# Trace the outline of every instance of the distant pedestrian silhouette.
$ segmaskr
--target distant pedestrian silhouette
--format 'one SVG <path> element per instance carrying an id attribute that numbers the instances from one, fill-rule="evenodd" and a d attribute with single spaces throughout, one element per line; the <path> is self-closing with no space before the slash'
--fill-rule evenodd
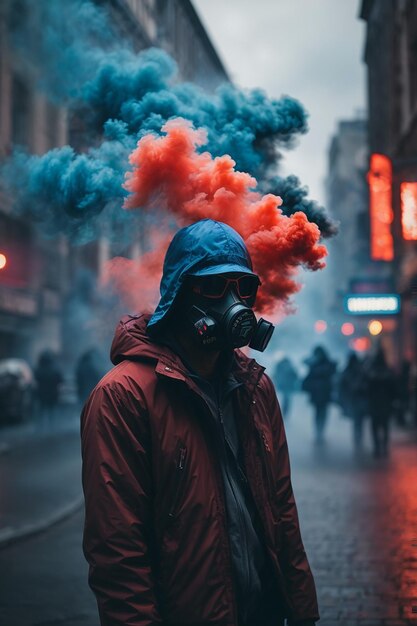
<path id="1" fill-rule="evenodd" d="M 78 398 L 81 404 L 84 404 L 93 389 L 104 375 L 106 369 L 103 365 L 103 359 L 98 349 L 92 347 L 81 355 L 78 361 L 75 374 Z"/>
<path id="2" fill-rule="evenodd" d="M 355 449 L 358 450 L 362 447 L 363 435 L 363 424 L 365 416 L 367 412 L 367 386 L 364 374 L 364 367 L 362 362 L 359 358 L 356 353 L 350 353 L 346 366 L 340 375 L 338 387 L 338 395 L 339 401 L 343 414 L 352 420 L 353 441 Z"/>
<path id="3" fill-rule="evenodd" d="M 50 428 L 54 425 L 56 418 L 56 410 L 59 398 L 59 388 L 63 381 L 63 377 L 57 365 L 54 354 L 49 350 L 45 350 L 40 354 L 37 365 L 34 372 L 36 383 L 36 395 L 38 403 L 39 413 L 39 424 L 40 428 Z"/>
<path id="4" fill-rule="evenodd" d="M 320 444 L 324 442 L 324 437 L 327 420 L 329 404 L 332 398 L 333 384 L 333 380 L 336 370 L 336 365 L 329 357 L 323 346 L 317 346 L 310 357 L 304 361 L 309 367 L 309 371 L 302 384 L 302 388 L 310 397 L 310 401 L 315 410 L 315 423 L 316 443 Z"/>
<path id="5" fill-rule="evenodd" d="M 292 402 L 294 392 L 297 390 L 299 380 L 297 372 L 289 357 L 284 357 L 276 364 L 273 375 L 273 378 L 276 389 L 280 392 L 280 400 L 282 398 L 282 410 L 284 419 L 288 419 L 291 412 Z"/>
<path id="6" fill-rule="evenodd" d="M 367 393 L 369 412 L 371 419 L 372 433 L 374 449 L 374 454 L 376 457 L 388 455 L 390 418 L 393 412 L 393 408 L 396 392 L 395 377 L 393 371 L 387 366 L 385 355 L 381 347 L 377 352 L 369 361 L 366 370 Z"/>

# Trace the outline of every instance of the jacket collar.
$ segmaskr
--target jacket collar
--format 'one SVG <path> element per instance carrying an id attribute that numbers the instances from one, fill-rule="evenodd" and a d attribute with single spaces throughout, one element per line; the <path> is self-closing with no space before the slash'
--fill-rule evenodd
<path id="1" fill-rule="evenodd" d="M 234 357 L 231 363 L 231 367 L 230 372 L 238 382 L 242 383 L 249 388 L 254 388 L 261 378 L 265 368 L 259 365 L 255 359 L 250 359 L 238 349 L 234 351 Z M 156 364 L 155 371 L 158 375 L 186 382 L 191 381 L 191 377 L 188 371 L 184 365 L 179 355 L 174 352 L 173 349 L 167 346 L 160 346 L 164 348 L 159 357 Z"/>
<path id="2" fill-rule="evenodd" d="M 117 364 L 124 360 L 156 362 L 155 370 L 158 375 L 184 381 L 191 381 L 190 376 L 180 357 L 173 348 L 153 340 L 146 331 L 150 315 L 137 315 L 135 316 L 124 316 L 117 327 L 111 350 L 111 356 L 113 363 Z M 256 387 L 265 369 L 253 359 L 248 357 L 240 350 L 236 348 L 230 370 L 238 382 L 242 382 L 247 387 Z"/>

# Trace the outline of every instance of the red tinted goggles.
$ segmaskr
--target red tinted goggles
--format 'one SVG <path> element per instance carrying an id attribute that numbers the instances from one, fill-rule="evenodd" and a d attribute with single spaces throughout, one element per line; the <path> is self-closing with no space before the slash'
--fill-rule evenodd
<path id="1" fill-rule="evenodd" d="M 255 299 L 260 282 L 257 276 L 248 274 L 232 278 L 222 275 L 212 275 L 201 277 L 196 277 L 192 287 L 193 292 L 207 298 L 222 298 L 226 292 L 228 288 L 232 285 L 240 299 Z"/>

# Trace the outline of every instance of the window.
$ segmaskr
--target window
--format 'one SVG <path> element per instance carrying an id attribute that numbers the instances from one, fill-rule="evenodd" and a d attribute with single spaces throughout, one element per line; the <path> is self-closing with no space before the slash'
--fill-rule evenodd
<path id="1" fill-rule="evenodd" d="M 28 87 L 20 77 L 14 75 L 12 82 L 12 140 L 13 144 L 23 146 L 29 146 L 31 130 L 30 124 L 31 114 L 30 91 Z"/>

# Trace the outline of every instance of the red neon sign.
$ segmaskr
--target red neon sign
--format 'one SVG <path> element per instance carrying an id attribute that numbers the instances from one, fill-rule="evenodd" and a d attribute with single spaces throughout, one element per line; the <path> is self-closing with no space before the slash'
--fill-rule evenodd
<path id="1" fill-rule="evenodd" d="M 417 182 L 405 182 L 401 184 L 401 219 L 403 236 L 405 240 L 417 240 Z"/>
<path id="2" fill-rule="evenodd" d="M 370 169 L 368 173 L 368 178 L 370 198 L 371 253 L 372 260 L 393 261 L 394 255 L 393 240 L 391 230 L 391 224 L 393 220 L 392 197 L 392 168 L 390 159 L 382 154 L 371 154 Z"/>

